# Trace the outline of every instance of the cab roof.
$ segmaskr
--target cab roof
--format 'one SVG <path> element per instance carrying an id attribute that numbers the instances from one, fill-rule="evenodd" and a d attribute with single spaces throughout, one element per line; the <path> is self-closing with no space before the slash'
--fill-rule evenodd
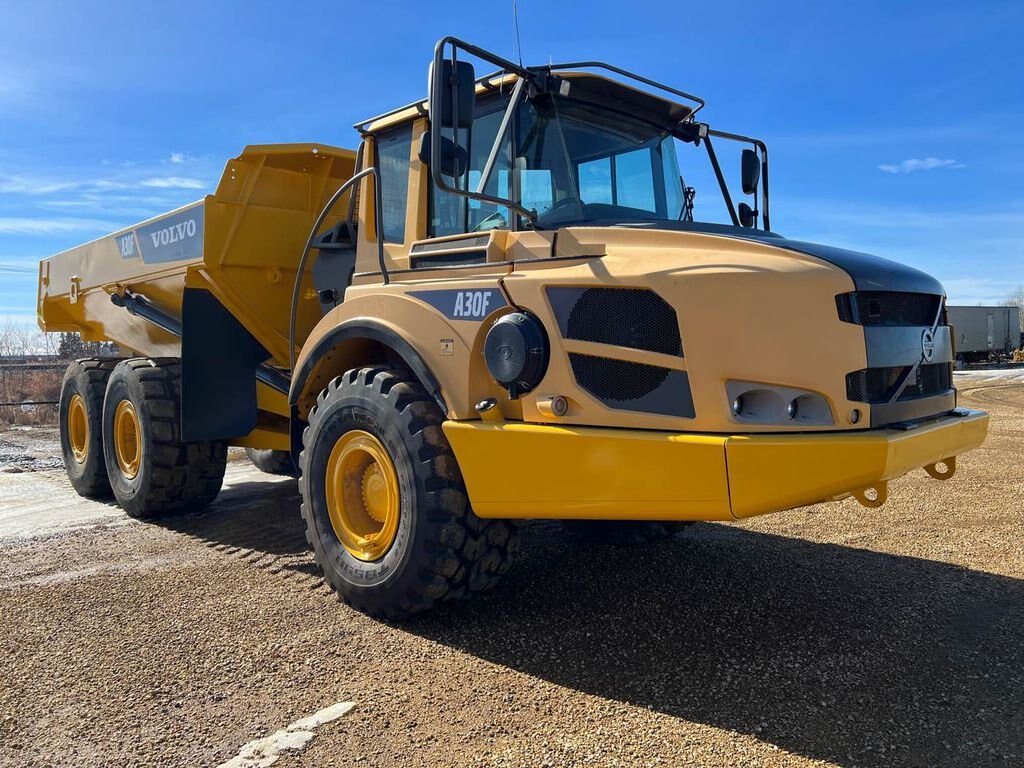
<path id="1" fill-rule="evenodd" d="M 576 71 L 561 71 L 555 68 L 550 73 L 570 81 L 569 97 L 605 108 L 644 116 L 647 120 L 668 126 L 676 124 L 689 118 L 696 110 L 691 107 L 653 94 L 599 74 Z M 408 105 L 358 123 L 354 127 L 362 134 L 372 134 L 417 117 L 428 115 L 428 99 L 422 99 Z M 502 72 L 477 80 L 476 93 L 478 97 L 509 89 L 519 77 L 515 74 Z"/>

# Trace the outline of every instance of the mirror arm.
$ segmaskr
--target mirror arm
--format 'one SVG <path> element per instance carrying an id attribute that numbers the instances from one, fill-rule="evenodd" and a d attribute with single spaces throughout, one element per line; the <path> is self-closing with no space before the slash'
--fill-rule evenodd
<path id="1" fill-rule="evenodd" d="M 769 214 L 769 189 L 768 166 L 768 151 L 766 145 L 760 141 L 754 141 L 755 144 L 761 152 L 762 156 L 762 169 L 761 173 L 762 179 L 762 215 L 763 229 L 766 231 L 771 231 Z"/>
<path id="2" fill-rule="evenodd" d="M 704 139 L 704 144 L 728 209 L 732 222 L 734 226 L 740 226 L 740 222 L 727 185 L 711 140 L 711 131 Z"/>
<path id="3" fill-rule="evenodd" d="M 499 67 L 503 71 L 510 72 L 525 78 L 529 78 L 533 75 L 528 69 L 516 63 L 499 56 L 491 52 L 452 36 L 445 36 L 435 46 L 435 62 L 439 63 L 443 56 L 443 50 L 445 46 L 451 44 L 454 48 L 458 48 L 475 57 Z"/>
<path id="4" fill-rule="evenodd" d="M 480 180 L 475 191 L 476 194 L 482 194 L 489 180 L 501 146 L 510 126 L 512 118 L 518 106 L 526 82 L 524 78 L 519 78 L 514 87 L 510 100 L 498 129 L 496 136 L 482 171 Z"/>
<path id="5" fill-rule="evenodd" d="M 708 131 L 709 136 L 713 135 L 721 138 L 753 144 L 761 153 L 762 158 L 761 179 L 763 230 L 770 231 L 769 197 L 768 152 L 767 146 L 763 141 L 747 136 L 712 129 Z"/>
<path id="6" fill-rule="evenodd" d="M 536 224 L 537 213 L 526 209 L 513 201 L 481 193 L 475 193 L 469 190 L 451 186 L 444 179 L 440 171 L 439 163 L 431 161 L 430 166 L 430 176 L 435 185 L 442 191 L 460 195 L 509 208 Z M 435 131 L 433 117 L 436 113 L 432 107 L 441 103 L 441 89 L 444 85 L 437 76 L 431 76 L 429 97 L 429 109 L 431 158 L 439 158 L 441 154 L 441 131 L 439 126 Z M 447 37 L 440 40 L 435 48 L 433 74 L 441 71 L 445 45 L 449 43 L 493 63 L 506 63 L 503 59 L 464 43 L 456 38 Z M 533 76 L 527 71 L 509 62 L 510 70 L 528 79 Z M 458 129 L 453 127 L 453 135 L 457 141 Z"/>

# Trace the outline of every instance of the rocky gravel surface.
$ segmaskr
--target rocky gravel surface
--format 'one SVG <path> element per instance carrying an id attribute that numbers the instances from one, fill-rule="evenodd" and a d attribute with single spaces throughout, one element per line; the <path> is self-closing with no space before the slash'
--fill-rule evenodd
<path id="1" fill-rule="evenodd" d="M 210 511 L 158 524 L 110 522 L 42 538 L 12 537 L 0 544 L 0 766 L 215 766 L 231 759 L 246 745 L 340 702 L 355 702 L 352 711 L 316 727 L 314 736 L 295 749 L 281 749 L 275 768 L 303 766 L 1018 766 L 1024 757 L 1024 377 L 957 376 L 962 404 L 987 408 L 994 416 L 987 445 L 962 460 L 956 478 L 942 484 L 919 472 L 892 485 L 887 505 L 872 511 L 849 501 L 797 510 L 740 524 L 698 524 L 673 540 L 642 546 L 590 545 L 567 541 L 556 524 L 531 525 L 524 532 L 523 554 L 500 586 L 486 595 L 396 627 L 369 619 L 341 605 L 316 577 L 299 522 L 296 484 L 235 465 L 229 469 L 230 485 Z M 56 472 L 44 471 L 57 504 L 79 503 Z"/>
<path id="2" fill-rule="evenodd" d="M 56 426 L 12 426 L 5 432 L 0 432 L 0 474 L 10 474 L 51 469 L 61 469 L 63 465 L 59 447 L 59 436 Z"/>

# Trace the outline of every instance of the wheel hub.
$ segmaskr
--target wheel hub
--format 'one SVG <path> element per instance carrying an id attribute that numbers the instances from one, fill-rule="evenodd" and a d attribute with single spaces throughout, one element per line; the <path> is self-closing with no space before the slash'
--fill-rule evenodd
<path id="1" fill-rule="evenodd" d="M 335 444 L 328 459 L 325 483 L 327 507 L 333 529 L 340 543 L 354 558 L 369 562 L 383 557 L 393 544 L 397 535 L 400 506 L 398 478 L 392 461 L 383 443 L 374 435 L 363 430 L 352 430 L 342 435 Z"/>
<path id="2" fill-rule="evenodd" d="M 387 495 L 388 491 L 386 481 L 380 466 L 377 462 L 369 464 L 363 474 L 362 493 L 363 502 L 370 517 L 377 522 L 383 523 L 386 519 L 388 499 Z"/>
<path id="3" fill-rule="evenodd" d="M 115 454 L 119 468 L 123 475 L 130 480 L 137 476 L 141 462 L 142 453 L 141 430 L 137 414 L 133 404 L 126 399 L 119 402 L 115 411 L 113 427 L 113 435 Z"/>
<path id="4" fill-rule="evenodd" d="M 89 445 L 89 424 L 84 400 L 81 395 L 76 393 L 71 398 L 68 410 L 68 438 L 74 460 L 78 463 L 83 463 L 88 459 Z"/>

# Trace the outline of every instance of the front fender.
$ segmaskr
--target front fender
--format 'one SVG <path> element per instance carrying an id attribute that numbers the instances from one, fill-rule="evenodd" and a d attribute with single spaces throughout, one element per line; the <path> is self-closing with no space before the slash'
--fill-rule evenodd
<path id="1" fill-rule="evenodd" d="M 446 414 L 449 410 L 441 393 L 440 384 L 416 349 L 394 329 L 379 321 L 367 318 L 353 318 L 329 329 L 314 342 L 303 347 L 289 390 L 289 405 L 296 405 L 306 391 L 312 372 L 321 361 L 335 349 L 348 341 L 368 341 L 382 345 L 397 354 L 416 376 Z"/>
<path id="2" fill-rule="evenodd" d="M 383 290 L 377 285 L 374 290 L 352 296 L 322 318 L 305 342 L 298 357 L 288 399 L 300 415 L 306 413 L 315 401 L 316 394 L 334 377 L 356 367 L 399 359 L 411 370 L 448 418 L 467 418 L 474 416 L 473 403 L 494 394 L 495 385 L 487 374 L 479 347 L 490 317 L 503 309 L 504 301 L 491 315 L 472 320 L 452 319 L 427 296 L 424 301 L 422 286 L 397 286 Z"/>

